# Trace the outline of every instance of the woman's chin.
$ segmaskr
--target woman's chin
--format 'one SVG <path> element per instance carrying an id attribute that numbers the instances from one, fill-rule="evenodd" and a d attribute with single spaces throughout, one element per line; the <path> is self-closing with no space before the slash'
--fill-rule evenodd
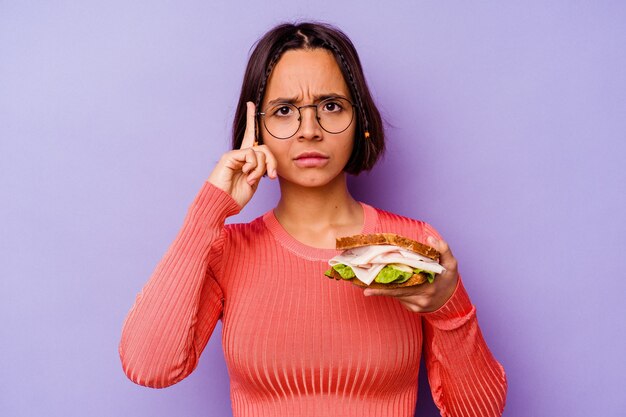
<path id="1" fill-rule="evenodd" d="M 344 171 L 341 171 L 333 176 L 326 172 L 314 172 L 296 173 L 285 176 L 279 174 L 280 179 L 290 184 L 290 185 L 307 188 L 319 188 L 328 186 L 338 182 L 343 182 L 345 175 Z"/>

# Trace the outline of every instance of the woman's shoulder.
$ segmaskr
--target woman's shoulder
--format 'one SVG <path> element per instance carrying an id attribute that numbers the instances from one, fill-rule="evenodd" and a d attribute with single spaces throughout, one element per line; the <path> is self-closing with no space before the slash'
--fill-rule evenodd
<path id="1" fill-rule="evenodd" d="M 256 251 L 260 247 L 265 246 L 269 241 L 261 216 L 248 222 L 231 223 L 225 224 L 222 233 L 223 240 L 225 251 L 230 254 L 239 254 L 246 253 L 250 254 Z"/>
<path id="2" fill-rule="evenodd" d="M 382 233 L 394 233 L 419 241 L 425 241 L 428 236 L 431 236 L 439 238 L 439 234 L 433 226 L 424 220 L 414 218 L 389 211 L 375 207 L 378 218 L 377 232 Z"/>
<path id="3" fill-rule="evenodd" d="M 231 237 L 237 236 L 240 237 L 248 237 L 260 234 L 265 228 L 263 220 L 263 216 L 260 216 L 248 222 L 233 223 L 225 224 L 225 230 L 227 234 Z"/>

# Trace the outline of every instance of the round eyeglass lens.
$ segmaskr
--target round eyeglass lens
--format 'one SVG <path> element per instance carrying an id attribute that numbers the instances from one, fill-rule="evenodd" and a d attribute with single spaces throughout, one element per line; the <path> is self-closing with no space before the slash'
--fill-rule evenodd
<path id="1" fill-rule="evenodd" d="M 354 114 L 353 104 L 345 98 L 336 97 L 323 100 L 316 105 L 311 105 L 298 107 L 289 103 L 280 103 L 267 107 L 263 113 L 263 118 L 265 127 L 270 134 L 275 137 L 281 139 L 286 139 L 296 134 L 300 127 L 301 121 L 301 111 L 309 107 L 313 108 L 316 112 L 316 117 L 322 129 L 329 133 L 336 134 L 344 131 L 351 125 Z"/>

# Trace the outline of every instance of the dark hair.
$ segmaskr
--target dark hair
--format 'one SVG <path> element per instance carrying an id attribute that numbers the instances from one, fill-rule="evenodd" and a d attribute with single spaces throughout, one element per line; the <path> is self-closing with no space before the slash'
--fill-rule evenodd
<path id="1" fill-rule="evenodd" d="M 253 101 L 258 109 L 263 100 L 267 81 L 274 67 L 284 52 L 296 49 L 312 49 L 321 48 L 329 50 L 336 59 L 356 105 L 356 119 L 355 142 L 351 156 L 343 171 L 356 175 L 364 170 L 370 170 L 384 152 L 385 147 L 383 123 L 379 112 L 374 103 L 367 85 L 356 49 L 348 37 L 339 29 L 327 24 L 315 22 L 305 22 L 297 24 L 282 24 L 273 28 L 257 41 L 248 62 L 244 77 L 240 96 L 234 119 L 232 143 L 233 149 L 240 149 L 246 125 L 246 102 Z"/>

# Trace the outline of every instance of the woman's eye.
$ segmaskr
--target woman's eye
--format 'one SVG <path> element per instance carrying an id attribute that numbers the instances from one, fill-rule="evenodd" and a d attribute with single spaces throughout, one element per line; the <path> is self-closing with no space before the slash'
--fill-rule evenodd
<path id="1" fill-rule="evenodd" d="M 280 106 L 282 107 L 278 107 L 274 112 L 275 115 L 280 116 L 288 116 L 292 113 L 292 109 L 288 106 Z"/>
<path id="2" fill-rule="evenodd" d="M 326 102 L 328 103 L 324 103 L 323 110 L 323 111 L 328 112 L 336 112 L 341 110 L 342 108 L 340 104 L 336 102 Z"/>

